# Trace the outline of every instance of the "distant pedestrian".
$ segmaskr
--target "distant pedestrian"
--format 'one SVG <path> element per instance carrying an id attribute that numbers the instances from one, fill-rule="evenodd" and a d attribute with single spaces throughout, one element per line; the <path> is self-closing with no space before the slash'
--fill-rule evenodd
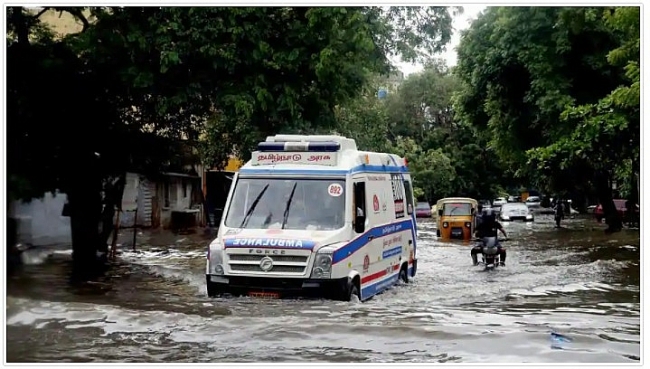
<path id="1" fill-rule="evenodd" d="M 628 223 L 628 227 L 633 227 L 634 223 L 634 219 L 635 213 L 633 203 L 629 198 L 625 203 L 626 213 L 626 217 L 625 217 Z"/>
<path id="2" fill-rule="evenodd" d="M 556 223 L 556 227 L 559 228 L 561 227 L 561 222 L 564 218 L 565 210 L 563 202 L 560 198 L 558 198 L 554 207 L 554 218 Z"/>

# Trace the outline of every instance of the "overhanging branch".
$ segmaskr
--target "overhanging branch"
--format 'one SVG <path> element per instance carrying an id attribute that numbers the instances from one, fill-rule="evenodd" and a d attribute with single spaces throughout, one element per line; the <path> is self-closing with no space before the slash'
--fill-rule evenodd
<path id="1" fill-rule="evenodd" d="M 82 28 L 81 33 L 85 32 L 90 26 L 90 23 L 86 17 L 83 13 L 83 8 L 73 7 L 59 7 L 55 8 L 52 8 L 60 12 L 66 12 L 73 16 L 74 18 L 82 23 Z"/>
<path id="2" fill-rule="evenodd" d="M 33 19 L 36 20 L 40 18 L 43 14 L 49 10 L 50 10 L 50 7 L 44 7 L 43 9 L 33 16 Z"/>

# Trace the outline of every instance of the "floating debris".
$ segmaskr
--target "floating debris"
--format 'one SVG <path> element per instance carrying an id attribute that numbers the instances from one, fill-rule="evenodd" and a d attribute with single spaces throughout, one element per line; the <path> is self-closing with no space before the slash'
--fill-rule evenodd
<path id="1" fill-rule="evenodd" d="M 558 333 L 552 332 L 551 333 L 551 348 L 558 349 L 564 349 L 563 344 L 568 343 L 572 343 L 573 339 L 564 335 Z"/>

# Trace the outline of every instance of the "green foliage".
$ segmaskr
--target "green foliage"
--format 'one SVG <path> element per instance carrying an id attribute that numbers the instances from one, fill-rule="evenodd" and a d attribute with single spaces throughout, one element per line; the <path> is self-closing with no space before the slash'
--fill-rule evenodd
<path id="1" fill-rule="evenodd" d="M 390 113 L 391 130 L 395 136 L 408 136 L 423 141 L 433 128 L 448 128 L 452 126 L 452 118 L 450 99 L 452 94 L 457 88 L 457 81 L 454 76 L 448 73 L 443 65 L 430 64 L 422 73 L 410 76 L 400 85 L 397 93 L 390 96 L 387 100 L 388 109 Z"/>
<path id="2" fill-rule="evenodd" d="M 346 103 L 335 107 L 335 113 L 337 124 L 334 133 L 355 139 L 359 149 L 368 151 L 385 152 L 388 148 L 392 137 L 390 116 L 386 104 L 385 100 L 379 100 L 377 94 L 379 89 L 388 83 L 388 78 L 377 75 L 370 75 L 368 80 L 361 93 L 357 98 L 350 100 Z"/>
<path id="3" fill-rule="evenodd" d="M 380 100 L 375 95 L 379 86 L 386 86 L 388 82 L 384 79 L 375 79 L 363 96 L 340 107 L 337 111 L 339 132 L 355 139 L 361 149 L 390 152 L 406 157 L 417 188 L 417 196 L 432 202 L 444 197 L 458 195 L 490 198 L 501 186 L 500 170 L 489 149 L 485 147 L 485 139 L 472 126 L 455 122 L 453 118 L 452 96 L 458 88 L 458 82 L 442 61 L 430 59 L 423 72 L 411 75 L 389 93 L 387 98 Z"/>
<path id="4" fill-rule="evenodd" d="M 230 92 L 213 103 L 220 112 L 224 132 L 243 131 L 246 135 L 233 135 L 230 144 L 240 148 L 238 154 L 246 157 L 250 144 L 258 138 L 281 131 L 300 132 L 304 133 L 335 129 L 346 132 L 357 128 L 351 125 L 336 127 L 336 114 L 347 114 L 350 120 L 356 114 L 354 106 L 339 108 L 343 103 L 363 93 L 362 88 L 367 85 L 369 72 L 384 73 L 389 70 L 388 55 L 399 54 L 412 59 L 429 51 L 441 49 L 450 40 L 451 16 L 446 8 L 432 7 L 416 11 L 410 8 L 392 7 L 386 13 L 380 8 L 256 8 L 245 11 L 256 32 L 247 32 L 247 44 L 253 47 L 251 59 L 248 50 L 237 43 L 231 54 L 241 54 L 235 65 L 226 72 L 253 76 L 235 82 L 227 81 Z M 382 143 L 374 136 L 360 142 L 361 146 L 381 147 Z M 235 17 L 225 33 L 246 21 Z M 424 28 L 414 28 L 408 25 L 417 19 Z M 209 141 L 206 145 L 221 145 L 224 141 Z M 396 34 L 403 38 L 397 43 L 393 40 Z M 417 16 L 430 18 L 404 19 Z M 219 14 L 231 10 L 218 9 Z M 243 129 L 242 122 L 248 122 Z M 214 38 L 214 30 L 209 35 Z"/>
<path id="5" fill-rule="evenodd" d="M 400 56 L 402 61 L 413 62 L 418 61 L 423 62 L 429 59 L 432 55 L 443 51 L 447 43 L 451 40 L 452 26 L 452 15 L 447 7 L 411 7 L 390 7 L 386 9 L 382 7 L 371 7 L 367 9 L 366 13 L 375 29 L 375 41 L 386 56 Z M 453 7 L 453 14 L 459 14 L 463 11 L 462 7 Z"/>
<path id="6" fill-rule="evenodd" d="M 488 131 L 490 144 L 506 168 L 513 168 L 513 174 L 525 183 L 542 185 L 548 190 L 563 190 L 587 185 L 596 170 L 610 171 L 638 151 L 638 113 L 632 108 L 639 105 L 633 78 L 638 75 L 639 8 L 518 8 L 490 8 L 476 20 L 464 35 L 459 46 L 459 63 L 455 71 L 462 84 L 454 104 L 458 120 Z M 583 182 L 566 179 L 580 176 Z M 626 78 L 633 83 L 623 85 Z"/>
<path id="7" fill-rule="evenodd" d="M 529 151 L 530 163 L 535 163 L 539 169 L 550 168 L 551 164 L 558 165 L 561 169 L 586 165 L 596 170 L 609 172 L 614 170 L 614 177 L 623 183 L 629 178 L 633 163 L 638 163 L 640 156 L 640 77 L 639 68 L 640 54 L 639 43 L 640 27 L 639 8 L 630 8 L 607 9 L 602 16 L 605 25 L 612 33 L 620 38 L 620 46 L 610 51 L 607 55 L 608 62 L 615 66 L 623 67 L 626 83 L 618 86 L 605 96 L 594 103 L 567 107 L 560 115 L 561 121 L 570 127 L 574 127 L 572 132 L 549 145 Z"/>
<path id="8" fill-rule="evenodd" d="M 406 158 L 411 172 L 414 179 L 414 187 L 419 189 L 418 193 L 425 198 L 431 201 L 437 199 L 450 196 L 455 193 L 454 184 L 456 177 L 455 169 L 449 157 L 447 157 L 441 149 L 432 149 L 424 150 L 411 138 L 398 137 L 395 143 L 389 150 L 391 152 Z"/>
<path id="9" fill-rule="evenodd" d="M 43 189 L 62 188 L 81 165 L 90 165 L 104 175 L 136 166 L 154 171 L 161 166 L 169 165 L 175 156 L 168 142 L 182 140 L 190 146 L 197 146 L 207 164 L 220 166 L 231 153 L 245 158 L 254 142 L 266 135 L 281 132 L 305 132 L 336 128 L 335 108 L 359 96 L 371 73 L 387 73 L 390 69 L 389 56 L 398 54 L 411 61 L 443 48 L 451 36 L 451 14 L 446 7 L 411 8 L 405 7 L 310 8 L 306 7 L 229 7 L 122 7 L 54 8 L 71 14 L 84 25 L 82 32 L 56 40 L 35 13 L 14 7 L 7 12 L 7 27 L 11 47 L 8 51 L 8 88 L 12 97 L 8 102 L 9 164 L 12 194 L 22 197 L 41 195 Z M 96 153 L 101 153 L 102 165 L 92 165 Z M 170 139 L 166 141 L 143 139 L 148 135 Z M 36 152 L 49 152 L 47 161 Z"/>

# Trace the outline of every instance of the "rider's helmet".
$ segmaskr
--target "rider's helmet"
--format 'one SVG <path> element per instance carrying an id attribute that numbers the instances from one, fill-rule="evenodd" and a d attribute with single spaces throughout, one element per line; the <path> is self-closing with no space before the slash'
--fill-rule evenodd
<path id="1" fill-rule="evenodd" d="M 486 209 L 484 209 L 482 213 L 483 216 L 481 217 L 485 220 L 493 220 L 495 219 L 495 215 L 492 209 L 490 208 Z"/>

